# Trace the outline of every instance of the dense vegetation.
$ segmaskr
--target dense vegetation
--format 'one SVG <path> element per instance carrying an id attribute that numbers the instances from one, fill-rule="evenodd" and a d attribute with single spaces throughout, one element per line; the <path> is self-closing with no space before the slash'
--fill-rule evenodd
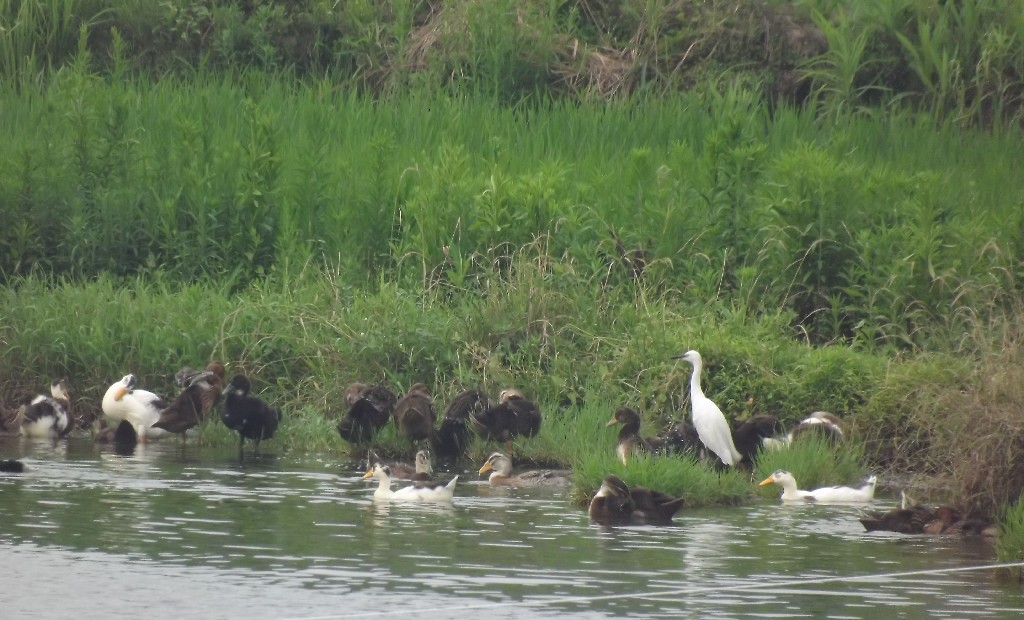
<path id="1" fill-rule="evenodd" d="M 332 425 L 348 380 L 427 381 L 441 403 L 463 386 L 523 386 L 548 414 L 542 435 L 521 447 L 528 458 L 574 464 L 585 487 L 616 466 L 605 421 L 617 404 L 641 407 L 648 435 L 680 416 L 689 368 L 669 358 L 688 347 L 704 353 L 706 390 L 734 418 L 769 412 L 791 422 L 818 408 L 850 419 L 862 445 L 831 463 L 805 453 L 803 483 L 853 481 L 861 454 L 871 468 L 912 473 L 929 496 L 988 512 L 1017 498 L 1024 487 L 1021 361 L 1024 142 L 1021 138 L 1024 16 L 1010 0 L 943 3 L 885 0 L 857 2 L 411 2 L 174 2 L 0 1 L 0 223 L 0 400 L 12 401 L 61 374 L 71 377 L 81 411 L 94 415 L 105 386 L 130 369 L 157 391 L 171 393 L 170 375 L 181 365 L 220 359 L 249 374 L 291 413 L 278 441 L 315 450 L 342 447 Z M 708 501 L 734 501 L 746 483 L 684 462 L 685 480 L 652 461 L 635 470 L 641 481 L 705 488 Z M 205 440 L 231 440 L 214 425 Z M 386 431 L 384 445 L 402 448 Z"/>

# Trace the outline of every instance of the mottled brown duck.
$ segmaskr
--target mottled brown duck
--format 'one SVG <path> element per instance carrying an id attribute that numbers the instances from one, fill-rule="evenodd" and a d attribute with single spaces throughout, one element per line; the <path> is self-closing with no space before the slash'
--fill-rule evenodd
<path id="1" fill-rule="evenodd" d="M 408 391 L 396 404 L 393 414 L 394 421 L 399 434 L 414 444 L 431 438 L 434 432 L 434 426 L 436 419 L 436 413 L 432 399 L 425 384 L 418 383 L 411 386 Z"/>

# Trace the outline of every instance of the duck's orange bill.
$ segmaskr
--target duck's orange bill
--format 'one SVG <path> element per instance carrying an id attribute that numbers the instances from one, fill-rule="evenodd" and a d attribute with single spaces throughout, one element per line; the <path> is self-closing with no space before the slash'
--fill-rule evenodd
<path id="1" fill-rule="evenodd" d="M 614 425 L 618 423 L 618 420 L 613 417 L 606 425 L 606 427 L 609 427 Z"/>
<path id="2" fill-rule="evenodd" d="M 765 486 L 774 482 L 773 478 L 770 476 L 764 480 L 760 482 L 758 486 Z"/>
<path id="3" fill-rule="evenodd" d="M 372 478 L 373 476 L 373 470 L 372 468 L 366 472 L 362 477 L 363 479 Z"/>
<path id="4" fill-rule="evenodd" d="M 493 466 L 491 462 L 487 460 L 479 470 L 478 472 L 479 474 L 483 474 L 487 472 L 492 470 Z"/>

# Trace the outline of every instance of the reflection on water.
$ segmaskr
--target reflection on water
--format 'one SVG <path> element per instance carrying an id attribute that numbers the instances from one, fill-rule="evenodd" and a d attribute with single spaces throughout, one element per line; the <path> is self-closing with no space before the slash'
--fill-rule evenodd
<path id="1" fill-rule="evenodd" d="M 603 528 L 589 525 L 584 511 L 568 505 L 563 489 L 493 489 L 464 471 L 452 505 L 372 501 L 376 481 L 363 481 L 357 470 L 324 457 L 265 454 L 239 462 L 235 450 L 220 452 L 174 442 L 141 445 L 131 457 L 118 456 L 79 439 L 57 444 L 20 442 L 0 444 L 0 457 L 23 457 L 29 469 L 22 475 L 0 475 L 0 570 L 6 577 L 3 618 L 52 617 L 97 618 L 144 614 L 149 618 L 328 618 L 424 615 L 428 617 L 585 617 L 638 616 L 871 618 L 879 616 L 913 618 L 1004 617 L 1024 607 L 1018 591 L 997 584 L 989 571 L 902 575 L 898 573 L 990 563 L 991 549 L 956 538 L 918 538 L 864 531 L 856 519 L 861 509 L 848 506 L 785 506 L 771 502 L 740 508 L 681 511 L 672 527 Z M 889 575 L 868 581 L 848 578 L 880 573 Z"/>

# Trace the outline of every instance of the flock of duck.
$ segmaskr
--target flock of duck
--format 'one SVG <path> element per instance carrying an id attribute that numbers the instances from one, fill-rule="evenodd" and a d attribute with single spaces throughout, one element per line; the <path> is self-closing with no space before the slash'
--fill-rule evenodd
<path id="1" fill-rule="evenodd" d="M 377 500 L 452 501 L 459 476 L 445 483 L 432 479 L 431 450 L 439 457 L 450 461 L 465 456 L 474 434 L 483 440 L 504 443 L 507 451 L 492 453 L 478 470 L 493 485 L 527 486 L 568 484 L 568 471 L 536 470 L 513 474 L 512 443 L 515 438 L 536 436 L 543 420 L 538 406 L 517 389 L 505 389 L 493 403 L 482 390 L 465 390 L 454 397 L 445 409 L 438 425 L 434 402 L 426 385 L 415 383 L 401 398 L 384 385 L 352 384 L 345 393 L 346 410 L 336 425 L 342 439 L 361 446 L 371 443 L 388 422 L 416 449 L 415 466 L 385 462 L 370 451 L 364 478 L 379 482 L 372 496 Z M 174 374 L 181 393 L 171 402 L 138 387 L 137 377 L 129 373 L 108 387 L 101 402 L 103 415 L 94 426 L 95 440 L 126 448 L 171 434 L 182 434 L 206 420 L 221 402 L 220 420 L 239 435 L 240 454 L 247 438 L 253 441 L 258 452 L 260 441 L 273 437 L 282 419 L 282 411 L 251 394 L 250 379 L 241 373 L 225 383 L 225 367 L 214 361 L 201 371 L 186 367 Z M 692 350 L 677 357 L 693 365 L 690 380 L 691 419 L 677 424 L 660 437 L 641 437 L 639 412 L 620 406 L 606 426 L 620 425 L 615 455 L 626 465 L 638 453 L 688 452 L 714 461 L 717 468 L 750 464 L 759 450 L 789 444 L 804 434 L 817 433 L 835 441 L 843 439 L 843 422 L 828 412 L 815 412 L 786 434 L 776 418 L 760 414 L 731 427 L 720 409 L 701 389 L 702 357 Z M 607 475 L 587 507 L 590 520 L 603 524 L 669 524 L 685 500 L 625 482 L 615 475 Z M 52 381 L 49 394 L 26 398 L 17 409 L 0 408 L 0 435 L 54 438 L 65 437 L 77 423 L 66 380 Z M 904 500 L 898 509 L 865 515 L 860 521 L 868 531 L 885 530 L 911 534 L 969 533 L 991 534 L 991 522 L 964 518 L 948 505 L 933 509 Z M 791 473 L 778 469 L 759 485 L 779 485 L 783 502 L 866 503 L 873 499 L 877 480 L 873 475 L 859 485 L 800 490 Z M 0 460 L 0 471 L 21 472 L 22 463 Z M 412 484 L 392 491 L 393 479 L 408 479 Z"/>

